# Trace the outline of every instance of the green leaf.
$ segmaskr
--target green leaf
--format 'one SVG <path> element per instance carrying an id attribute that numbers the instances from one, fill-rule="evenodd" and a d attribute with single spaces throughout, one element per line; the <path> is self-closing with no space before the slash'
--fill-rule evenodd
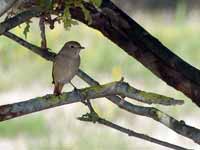
<path id="1" fill-rule="evenodd" d="M 88 21 L 89 26 L 91 23 L 92 25 L 92 18 L 89 10 L 86 9 L 83 4 L 81 5 L 80 6 L 84 14 L 85 20 Z"/>
<path id="2" fill-rule="evenodd" d="M 69 10 L 69 6 L 66 5 L 65 10 L 64 8 L 64 12 L 62 18 L 64 24 L 64 28 L 67 30 L 69 30 L 72 25 L 77 25 L 78 23 L 76 21 L 72 20 L 71 15 Z"/>
<path id="3" fill-rule="evenodd" d="M 53 4 L 52 1 L 53 0 L 37 0 L 37 3 L 39 3 L 39 5 L 41 8 L 45 8 L 49 9 L 52 8 L 53 5 L 51 4 Z"/>
<path id="4" fill-rule="evenodd" d="M 24 29 L 23 33 L 26 39 L 27 37 L 27 35 L 30 30 L 30 25 L 31 21 L 27 21 L 26 23 L 25 21 L 26 25 Z"/>
<path id="5" fill-rule="evenodd" d="M 90 0 L 91 3 L 98 7 L 100 7 L 102 3 L 102 0 Z"/>
<path id="6" fill-rule="evenodd" d="M 80 7 L 81 3 L 82 5 L 82 0 L 74 0 L 74 7 Z"/>
<path id="7" fill-rule="evenodd" d="M 69 9 L 70 8 L 66 6 L 64 10 L 64 14 L 63 14 L 62 18 L 64 25 L 64 27 L 67 31 L 71 26 L 71 22 L 70 24 L 71 20 L 71 15 Z"/>

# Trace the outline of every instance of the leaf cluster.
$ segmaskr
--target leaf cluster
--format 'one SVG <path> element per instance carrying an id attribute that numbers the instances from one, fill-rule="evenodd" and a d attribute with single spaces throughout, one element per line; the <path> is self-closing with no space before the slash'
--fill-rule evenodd
<path id="1" fill-rule="evenodd" d="M 81 8 L 81 9 L 84 14 L 85 19 L 90 25 L 92 22 L 92 18 L 89 11 L 85 6 L 84 4 L 85 2 L 89 2 L 90 3 L 96 7 L 100 7 L 102 2 L 102 0 L 37 0 L 35 5 L 39 6 L 42 8 L 46 10 L 45 13 L 42 14 L 45 19 L 45 23 L 50 25 L 50 28 L 53 29 L 54 27 L 54 23 L 56 22 L 60 23 L 61 21 L 63 24 L 65 29 L 68 30 L 74 25 L 77 25 L 78 23 L 77 21 L 73 20 L 71 16 L 70 9 L 73 8 L 77 7 Z M 24 32 L 25 37 L 27 37 L 27 33 L 29 32 L 30 25 L 30 21 L 26 24 L 26 28 L 25 26 L 23 34 Z M 56 15 L 56 18 L 52 19 L 52 15 L 53 13 L 55 17 Z M 59 11 L 62 10 L 64 11 Z M 61 12 L 63 13 L 60 13 Z"/>
<path id="2" fill-rule="evenodd" d="M 85 19 L 88 23 L 89 24 L 93 23 L 92 22 L 92 18 L 89 11 L 88 10 L 84 5 L 84 2 L 89 2 L 95 6 L 97 7 L 101 7 L 100 6 L 102 2 L 102 0 L 91 0 L 87 1 L 83 0 L 67 0 L 65 3 L 65 7 L 64 12 L 62 18 L 62 20 L 64 24 L 65 29 L 69 30 L 68 29 L 73 25 L 75 25 L 78 23 L 72 19 L 71 16 L 70 12 L 70 8 L 74 7 L 78 7 L 82 9 L 83 13 L 84 13 Z"/>

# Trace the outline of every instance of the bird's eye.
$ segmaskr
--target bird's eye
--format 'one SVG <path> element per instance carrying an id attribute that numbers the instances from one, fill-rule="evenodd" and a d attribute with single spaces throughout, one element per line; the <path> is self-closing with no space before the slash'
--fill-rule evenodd
<path id="1" fill-rule="evenodd" d="M 72 45 L 70 45 L 70 48 L 74 48 L 74 46 Z"/>

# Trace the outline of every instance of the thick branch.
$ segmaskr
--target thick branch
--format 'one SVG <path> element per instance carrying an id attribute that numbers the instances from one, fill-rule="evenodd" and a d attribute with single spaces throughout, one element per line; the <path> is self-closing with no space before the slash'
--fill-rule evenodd
<path id="1" fill-rule="evenodd" d="M 131 18 L 116 6 L 109 0 L 103 0 L 103 4 L 101 6 L 101 12 L 87 3 L 85 5 L 90 11 L 92 18 L 92 22 L 89 26 L 98 30 L 105 36 L 111 40 L 125 51 L 130 55 L 135 58 L 139 61 L 146 67 L 152 71 L 153 73 L 164 81 L 169 85 L 182 92 L 187 96 L 191 98 L 193 102 L 200 106 L 200 71 L 189 64 L 173 53 L 166 47 L 160 42 L 146 31 L 138 24 Z M 81 9 L 77 8 L 73 8 L 71 11 L 73 18 L 87 24 Z"/>
<path id="2" fill-rule="evenodd" d="M 189 138 L 196 142 L 200 144 L 200 134 L 198 129 L 191 127 L 185 124 L 182 123 L 184 123 L 183 121 L 179 121 L 168 115 L 162 112 L 155 108 L 147 107 L 145 107 L 134 105 L 124 100 L 117 96 L 106 96 L 106 98 L 107 98 L 117 105 L 121 108 L 125 110 L 134 114 L 140 115 L 144 116 L 149 117 L 159 122 L 178 133 L 179 134 Z M 49 60 L 53 61 L 56 54 L 48 51 L 44 51 L 39 47 L 33 45 L 11 33 L 7 32 L 4 35 L 11 39 L 15 41 L 24 46 L 35 53 L 39 54 L 42 57 L 48 60 Z M 93 86 L 98 85 L 100 84 L 98 82 L 94 80 L 85 73 L 83 71 L 79 70 L 78 75 L 81 78 L 89 84 Z"/>
<path id="3" fill-rule="evenodd" d="M 93 99 L 103 97 L 120 94 L 119 90 L 120 91 L 123 91 L 124 82 L 115 82 L 113 83 L 109 83 L 109 84 L 93 86 L 88 88 L 81 89 L 77 92 L 72 92 L 64 93 L 60 96 L 56 96 L 51 94 L 41 97 L 34 98 L 30 100 L 25 101 L 6 105 L 0 106 L 0 121 L 2 121 L 10 119 L 31 113 L 58 106 L 62 105 L 69 104 L 81 101 L 88 99 Z M 121 100 L 119 101 L 115 100 L 114 104 L 115 103 L 122 108 L 126 109 L 130 112 L 135 112 L 137 108 L 137 111 L 138 114 L 150 117 L 166 125 L 178 133 L 191 139 L 197 143 L 200 144 L 200 130 L 196 128 L 188 126 L 182 121 L 178 121 L 173 118 L 154 108 L 152 108 L 137 106 L 130 104 L 124 100 L 119 99 Z"/>
<path id="4" fill-rule="evenodd" d="M 120 82 L 115 82 L 103 85 L 91 86 L 93 87 L 86 88 L 79 90 L 76 92 L 71 92 L 65 93 L 60 96 L 51 95 L 51 94 L 41 97 L 35 98 L 31 100 L 14 104 L 2 106 L 0 108 L 0 121 L 2 121 L 16 117 L 20 116 L 37 111 L 38 111 L 52 107 L 71 103 L 80 101 L 81 100 L 93 99 L 108 96 L 114 95 L 118 95 L 130 97 L 135 97 L 132 95 L 137 95 L 137 93 L 133 93 L 130 89 L 127 93 L 126 89 L 133 88 L 127 84 L 127 83 L 119 81 Z"/>

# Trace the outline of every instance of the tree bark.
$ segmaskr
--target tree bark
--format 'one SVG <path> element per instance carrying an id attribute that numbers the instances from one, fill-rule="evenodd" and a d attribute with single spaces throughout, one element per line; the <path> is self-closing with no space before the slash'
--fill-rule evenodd
<path id="1" fill-rule="evenodd" d="M 164 81 L 169 85 L 182 92 L 187 96 L 192 99 L 193 102 L 199 106 L 200 106 L 200 71 L 183 60 L 172 52 L 166 47 L 157 39 L 151 35 L 131 18 L 116 6 L 109 0 L 103 0 L 100 10 L 87 3 L 85 3 L 86 8 L 90 11 L 92 18 L 92 23 L 88 24 L 80 8 L 72 8 L 71 13 L 73 18 L 82 22 L 93 28 L 98 30 L 105 36 L 120 47 L 131 56 L 135 58 L 153 73 L 158 77 Z"/>

